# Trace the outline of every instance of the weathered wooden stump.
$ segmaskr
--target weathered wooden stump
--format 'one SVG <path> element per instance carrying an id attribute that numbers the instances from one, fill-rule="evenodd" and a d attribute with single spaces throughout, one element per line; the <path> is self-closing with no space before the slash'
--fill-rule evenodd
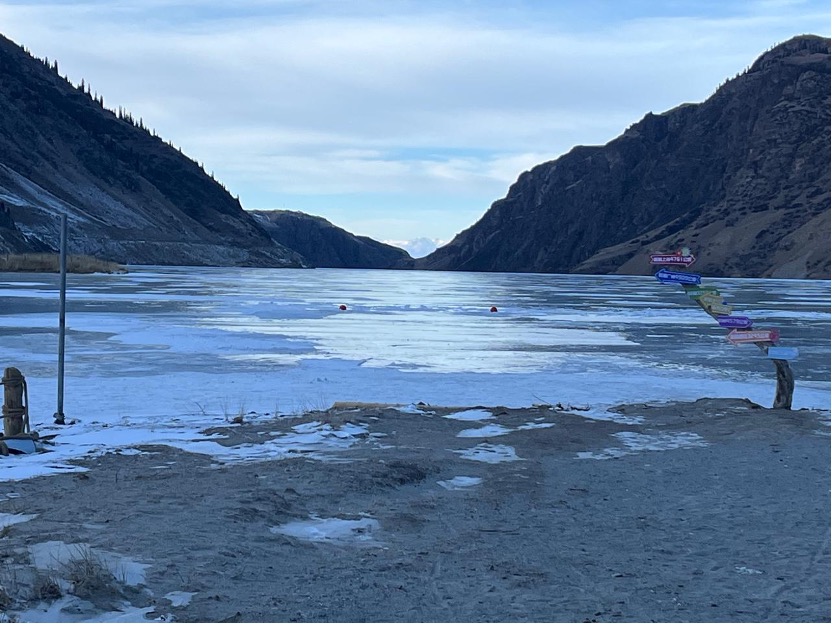
<path id="1" fill-rule="evenodd" d="M 776 378 L 777 380 L 775 398 L 773 408 L 790 410 L 792 406 L 792 401 L 794 389 L 794 375 L 790 368 L 788 361 L 784 360 L 772 359 L 776 369 Z"/>
<path id="2" fill-rule="evenodd" d="M 4 435 L 8 437 L 23 433 L 26 426 L 27 407 L 24 401 L 24 397 L 26 393 L 25 378 L 17 368 L 11 367 L 5 369 L 2 384 L 4 388 L 4 403 L 2 409 L 4 424 Z"/>

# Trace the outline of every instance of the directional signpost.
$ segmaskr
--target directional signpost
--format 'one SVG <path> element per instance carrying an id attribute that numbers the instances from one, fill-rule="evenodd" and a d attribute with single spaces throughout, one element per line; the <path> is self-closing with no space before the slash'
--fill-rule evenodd
<path id="1" fill-rule="evenodd" d="M 655 275 L 656 279 L 662 283 L 669 284 L 700 284 L 701 280 L 701 276 L 697 274 L 673 271 L 662 268 Z"/>
<path id="2" fill-rule="evenodd" d="M 780 337 L 778 330 L 752 330 L 753 321 L 745 316 L 731 316 L 733 309 L 725 300 L 717 288 L 713 286 L 701 285 L 701 275 L 670 270 L 665 266 L 689 266 L 695 262 L 695 257 L 687 247 L 672 253 L 655 253 L 650 255 L 650 265 L 665 265 L 655 275 L 656 279 L 663 284 L 680 284 L 688 296 L 699 304 L 701 308 L 716 320 L 721 327 L 732 329 L 726 338 L 735 345 L 749 343 L 754 344 L 766 354 L 773 362 L 776 370 L 777 384 L 773 408 L 791 409 L 794 386 L 794 377 L 787 361 L 797 359 L 798 353 L 797 348 L 774 346 Z"/>
<path id="3" fill-rule="evenodd" d="M 776 343 L 779 339 L 779 330 L 744 330 L 734 329 L 728 334 L 727 339 L 734 344 L 748 343 L 767 342 Z"/>
<path id="4" fill-rule="evenodd" d="M 749 318 L 744 316 L 718 316 L 717 321 L 721 327 L 736 328 L 749 328 L 753 325 L 753 321 Z"/>

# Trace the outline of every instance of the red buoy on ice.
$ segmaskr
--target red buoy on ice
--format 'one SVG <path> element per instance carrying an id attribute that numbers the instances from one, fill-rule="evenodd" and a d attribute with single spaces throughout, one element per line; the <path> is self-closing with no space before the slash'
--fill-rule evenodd
<path id="1" fill-rule="evenodd" d="M 498 312 L 498 310 L 496 306 L 492 306 L 489 311 L 493 313 Z"/>
<path id="2" fill-rule="evenodd" d="M 347 310 L 347 306 L 343 304 L 341 304 L 340 306 L 339 304 L 339 309 L 343 311 Z"/>

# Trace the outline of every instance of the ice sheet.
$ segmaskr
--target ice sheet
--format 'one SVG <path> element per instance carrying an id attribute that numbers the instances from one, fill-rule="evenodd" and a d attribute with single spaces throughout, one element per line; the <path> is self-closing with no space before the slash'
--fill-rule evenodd
<path id="1" fill-rule="evenodd" d="M 58 276 L 0 275 L 0 342 L 4 364 L 20 368 L 27 377 L 32 427 L 42 434 L 57 433 L 52 453 L 0 459 L 0 481 L 82 470 L 71 459 L 146 444 L 168 444 L 213 455 L 220 461 L 244 461 L 301 451 L 324 456 L 329 448 L 352 444 L 361 431 L 312 429 L 264 446 L 228 448 L 200 432 L 209 427 L 228 424 L 237 414 L 250 421 L 329 407 L 335 401 L 397 404 L 417 418 L 431 414 L 429 405 L 479 405 L 523 407 L 538 403 L 588 405 L 587 418 L 636 422 L 606 410 L 615 404 L 720 397 L 744 397 L 769 406 L 774 396 L 774 367 L 756 347 L 731 347 L 721 329 L 681 291 L 641 277 L 489 274 L 418 272 L 133 267 L 128 275 L 69 275 L 64 411 L 71 426 L 52 425 L 56 401 Z M 830 408 L 829 281 L 711 280 L 744 314 L 781 330 L 781 345 L 798 347 L 802 356 L 792 364 L 796 379 L 793 407 Z M 449 415 L 460 420 L 486 420 L 493 417 L 486 409 Z"/>

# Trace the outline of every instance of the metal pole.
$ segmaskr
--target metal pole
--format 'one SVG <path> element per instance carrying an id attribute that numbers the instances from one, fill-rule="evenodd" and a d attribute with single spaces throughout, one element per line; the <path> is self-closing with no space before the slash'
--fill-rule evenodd
<path id="1" fill-rule="evenodd" d="M 61 214 L 61 223 L 60 262 L 60 300 L 59 323 L 58 369 L 58 385 L 57 410 L 54 416 L 56 424 L 65 424 L 65 419 L 63 411 L 64 385 L 64 364 L 65 342 L 65 318 L 66 296 L 66 257 L 67 235 L 67 218 L 66 214 Z"/>

